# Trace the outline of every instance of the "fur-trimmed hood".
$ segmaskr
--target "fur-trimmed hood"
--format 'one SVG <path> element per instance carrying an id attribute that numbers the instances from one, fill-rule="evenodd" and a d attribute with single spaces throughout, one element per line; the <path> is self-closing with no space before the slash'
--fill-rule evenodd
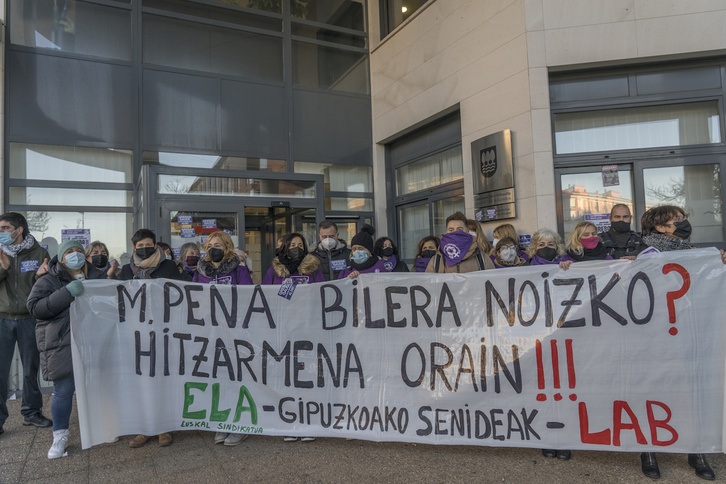
<path id="1" fill-rule="evenodd" d="M 303 259 L 298 267 L 298 275 L 305 275 L 312 276 L 318 269 L 320 264 L 320 260 L 312 254 L 307 254 Z M 291 275 L 288 269 L 281 263 L 276 256 L 272 261 L 272 266 L 274 271 L 277 276 L 284 279 Z"/>
<path id="2" fill-rule="evenodd" d="M 219 267 L 215 268 L 211 261 L 208 261 L 204 259 L 200 259 L 197 264 L 197 271 L 202 275 L 213 280 L 216 276 L 230 274 L 238 267 L 239 261 L 236 257 L 228 259 L 222 260 Z"/>

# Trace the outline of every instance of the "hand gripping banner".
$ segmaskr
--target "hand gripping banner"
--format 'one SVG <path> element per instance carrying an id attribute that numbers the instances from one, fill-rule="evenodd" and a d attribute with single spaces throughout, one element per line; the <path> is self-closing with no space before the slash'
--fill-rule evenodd
<path id="1" fill-rule="evenodd" d="M 205 285 L 165 280 L 87 282 L 85 293 L 71 307 L 72 348 L 82 442 L 84 449 L 126 434 L 152 434 L 187 429 L 271 435 L 332 437 L 442 444 L 626 451 L 711 452 L 722 451 L 725 351 L 726 271 L 715 248 L 646 255 L 635 261 L 576 263 L 566 272 L 553 265 L 493 270 L 461 275 L 402 273 L 371 274 L 336 282 L 294 286 L 283 292 L 278 286 Z"/>

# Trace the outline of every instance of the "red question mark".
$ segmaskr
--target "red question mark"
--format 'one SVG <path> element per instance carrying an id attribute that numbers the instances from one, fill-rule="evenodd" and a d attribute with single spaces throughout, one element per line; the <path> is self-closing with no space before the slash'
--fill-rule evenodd
<path id="1" fill-rule="evenodd" d="M 690 275 L 684 267 L 678 264 L 670 263 L 663 266 L 662 272 L 665 274 L 675 271 L 679 273 L 683 280 L 683 284 L 681 288 L 675 291 L 671 291 L 666 294 L 667 298 L 667 304 L 669 315 L 669 323 L 674 324 L 676 323 L 675 301 L 685 295 L 690 287 Z M 679 332 L 674 326 L 669 331 L 670 335 L 675 335 Z"/>

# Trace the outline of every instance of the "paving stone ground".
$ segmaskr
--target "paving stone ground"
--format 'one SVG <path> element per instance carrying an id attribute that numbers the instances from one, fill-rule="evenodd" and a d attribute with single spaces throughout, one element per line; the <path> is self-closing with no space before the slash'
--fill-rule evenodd
<path id="1" fill-rule="evenodd" d="M 339 439 L 319 439 L 313 443 L 284 443 L 280 437 L 252 436 L 235 448 L 212 444 L 212 434 L 198 431 L 175 432 L 173 445 L 160 449 L 154 440 L 138 450 L 129 448 L 128 443 L 133 436 L 121 437 L 118 442 L 82 450 L 75 407 L 72 415 L 68 457 L 48 461 L 46 454 L 52 441 L 52 430 L 22 426 L 19 401 L 8 401 L 10 416 L 0 437 L 0 483 L 137 483 L 144 482 L 180 484 L 187 483 L 268 482 L 319 483 L 470 483 L 474 482 L 581 483 L 649 483 L 653 481 L 641 475 L 639 454 L 577 451 L 570 461 L 546 460 L 539 451 L 531 449 L 417 445 L 400 443 L 384 443 Z M 686 455 L 658 454 L 663 483 L 703 483 L 687 464 Z M 719 481 L 726 481 L 726 454 L 716 454 L 708 458 Z M 45 395 L 45 415 L 50 417 L 50 395 Z"/>

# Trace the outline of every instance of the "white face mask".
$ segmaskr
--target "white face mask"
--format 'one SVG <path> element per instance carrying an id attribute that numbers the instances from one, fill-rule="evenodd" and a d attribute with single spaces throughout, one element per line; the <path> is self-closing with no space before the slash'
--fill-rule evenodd
<path id="1" fill-rule="evenodd" d="M 329 237 L 324 239 L 321 242 L 322 247 L 327 250 L 332 250 L 335 246 L 337 241 L 333 238 Z"/>
<path id="2" fill-rule="evenodd" d="M 501 249 L 500 250 L 500 257 L 503 261 L 508 262 L 513 262 L 515 259 L 517 254 L 516 252 L 516 248 L 514 247 L 505 247 Z"/>
<path id="3" fill-rule="evenodd" d="M 495 247 L 496 247 L 498 243 L 501 240 L 497 238 L 494 238 L 492 242 L 492 246 Z"/>
<path id="4" fill-rule="evenodd" d="M 469 231 L 469 233 L 472 237 L 476 238 L 476 234 L 477 235 L 475 231 Z"/>

